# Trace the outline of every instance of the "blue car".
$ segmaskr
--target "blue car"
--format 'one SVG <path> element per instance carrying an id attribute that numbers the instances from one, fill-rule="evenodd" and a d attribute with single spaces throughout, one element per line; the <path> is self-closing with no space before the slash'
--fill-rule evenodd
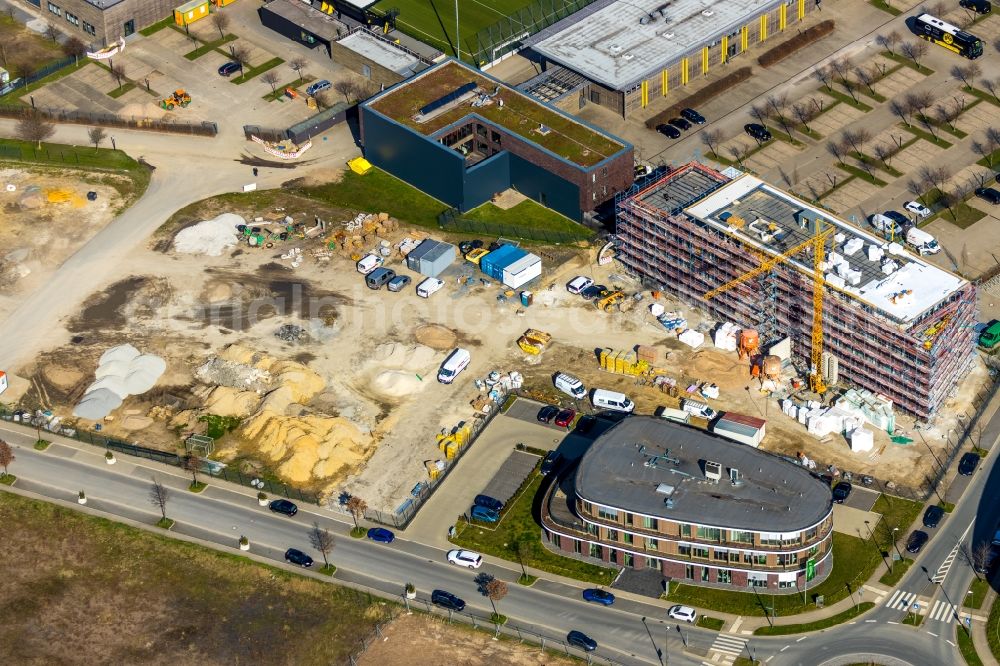
<path id="1" fill-rule="evenodd" d="M 380 528 L 372 528 L 367 531 L 367 536 L 372 541 L 389 544 L 394 540 L 394 534 L 390 530 L 378 527 Z"/>
<path id="2" fill-rule="evenodd" d="M 484 522 L 494 523 L 499 521 L 499 513 L 492 509 L 482 506 L 476 505 L 471 508 L 471 516 L 473 520 L 478 520 Z"/>
<path id="3" fill-rule="evenodd" d="M 484 507 L 492 510 L 498 512 L 504 507 L 503 502 L 486 495 L 480 494 L 475 497 L 473 503 L 474 505 Z"/>
<path id="4" fill-rule="evenodd" d="M 324 79 L 311 84 L 306 89 L 307 95 L 313 96 L 322 91 L 330 88 L 332 84 L 327 80 Z"/>
<path id="5" fill-rule="evenodd" d="M 614 604 L 615 596 L 611 593 L 600 589 L 593 588 L 583 590 L 582 596 L 585 601 L 601 604 L 607 606 Z"/>

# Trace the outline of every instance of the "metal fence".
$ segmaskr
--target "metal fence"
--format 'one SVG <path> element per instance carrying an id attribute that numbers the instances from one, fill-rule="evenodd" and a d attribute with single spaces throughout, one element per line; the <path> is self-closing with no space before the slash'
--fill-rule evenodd
<path id="1" fill-rule="evenodd" d="M 197 123 L 169 122 L 138 116 L 121 116 L 114 114 L 88 112 L 36 106 L 30 107 L 23 104 L 2 103 L 0 107 L 0 117 L 22 118 L 28 110 L 33 109 L 50 122 L 100 126 L 205 136 L 215 136 L 219 132 L 216 123 L 208 121 Z"/>
<path id="2" fill-rule="evenodd" d="M 536 1 L 510 14 L 493 24 L 479 30 L 473 38 L 463 47 L 470 52 L 477 66 L 482 67 L 495 62 L 507 55 L 520 49 L 524 40 L 533 35 L 593 3 L 596 0 L 536 0 Z"/>
<path id="3" fill-rule="evenodd" d="M 456 208 L 449 208 L 438 215 L 439 226 L 448 231 L 484 235 L 482 236 L 516 238 L 526 240 L 544 241 L 548 243 L 566 243 L 582 241 L 586 241 L 593 238 L 593 234 L 554 231 L 528 226 L 513 225 L 468 219 Z"/>
<path id="4" fill-rule="evenodd" d="M 85 167 L 104 168 L 108 166 L 104 159 L 100 157 L 96 151 L 87 152 L 70 149 L 65 150 L 58 148 L 43 148 L 39 149 L 29 145 L 22 146 L 0 145 L 0 159 L 8 159 L 20 161 L 27 161 L 62 162 L 68 165 Z"/>
<path id="5" fill-rule="evenodd" d="M 77 63 L 78 59 L 75 57 L 67 57 L 49 64 L 25 76 L 13 80 L 4 86 L 0 87 L 0 97 L 11 93 L 40 80 L 64 68 Z"/>

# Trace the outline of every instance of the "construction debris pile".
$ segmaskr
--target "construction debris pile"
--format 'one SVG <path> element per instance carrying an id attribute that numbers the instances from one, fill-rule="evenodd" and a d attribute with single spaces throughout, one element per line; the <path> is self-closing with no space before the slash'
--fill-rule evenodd
<path id="1" fill-rule="evenodd" d="M 342 229 L 332 233 L 328 241 L 328 247 L 332 249 L 337 248 L 347 254 L 360 253 L 375 244 L 378 238 L 398 230 L 400 223 L 385 212 L 374 214 L 359 213 L 356 217 L 341 224 Z M 386 251 L 386 257 L 392 251 Z"/>
<path id="2" fill-rule="evenodd" d="M 203 221 L 183 229 L 177 233 L 174 239 L 174 247 L 177 252 L 187 254 L 197 254 L 214 257 L 219 256 L 227 249 L 237 244 L 237 225 L 245 225 L 245 221 L 241 216 L 230 213 L 223 213 L 215 218 Z"/>
<path id="3" fill-rule="evenodd" d="M 292 324 L 284 324 L 274 334 L 277 338 L 286 342 L 303 342 L 308 341 L 309 336 L 306 330 L 299 326 Z"/>
<path id="4" fill-rule="evenodd" d="M 80 418 L 97 421 L 103 419 L 120 406 L 126 397 L 144 393 L 152 388 L 166 369 L 166 361 L 155 355 L 142 353 L 130 344 L 125 344 L 107 350 L 100 358 L 98 367 L 95 373 L 96 381 L 89 386 L 80 402 L 74 409 L 74 415 Z"/>

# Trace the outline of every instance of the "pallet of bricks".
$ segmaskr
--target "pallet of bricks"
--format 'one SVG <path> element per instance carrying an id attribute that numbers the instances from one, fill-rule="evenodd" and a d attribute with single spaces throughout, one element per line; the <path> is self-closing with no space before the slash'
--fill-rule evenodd
<path id="1" fill-rule="evenodd" d="M 361 213 L 352 220 L 346 221 L 342 224 L 343 229 L 335 231 L 327 240 L 327 248 L 332 249 L 337 249 L 346 255 L 353 255 L 363 252 L 372 247 L 380 238 L 399 230 L 399 221 L 384 213 L 370 214 Z"/>

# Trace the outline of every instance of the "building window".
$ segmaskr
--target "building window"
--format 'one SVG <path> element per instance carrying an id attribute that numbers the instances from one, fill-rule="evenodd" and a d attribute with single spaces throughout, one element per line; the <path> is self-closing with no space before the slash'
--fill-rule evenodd
<path id="1" fill-rule="evenodd" d="M 634 535 L 628 532 L 623 532 L 623 539 L 624 543 L 630 545 L 634 544 Z"/>
<path id="2" fill-rule="evenodd" d="M 782 566 L 786 566 L 795 564 L 797 560 L 797 554 L 793 553 L 780 553 L 777 558 L 778 560 L 778 564 Z"/>
<path id="3" fill-rule="evenodd" d="M 767 555 L 759 553 L 744 553 L 743 557 L 744 563 L 748 564 L 759 565 L 763 566 L 767 564 Z"/>
<path id="4" fill-rule="evenodd" d="M 501 136 L 499 132 L 495 131 L 491 131 L 491 138 L 494 143 L 500 143 L 501 139 Z"/>
<path id="5" fill-rule="evenodd" d="M 697 558 L 708 559 L 709 557 L 709 549 L 702 547 L 694 547 L 692 551 L 693 556 Z"/>
<path id="6" fill-rule="evenodd" d="M 680 537 L 686 537 L 690 538 L 691 534 L 691 524 L 682 524 L 678 527 L 680 527 Z"/>
<path id="7" fill-rule="evenodd" d="M 62 16 L 62 11 L 60 7 L 48 1 L 47 6 L 49 11 L 57 16 Z"/>
<path id="8" fill-rule="evenodd" d="M 608 173 L 608 171 L 607 167 L 603 167 L 602 170 L 602 174 L 601 172 L 602 177 L 607 177 Z"/>
<path id="9" fill-rule="evenodd" d="M 622 564 L 625 566 L 634 567 L 634 558 L 632 554 L 627 552 L 623 552 L 623 560 Z"/>
<path id="10" fill-rule="evenodd" d="M 712 541 L 720 541 L 721 537 L 721 530 L 717 528 L 701 527 L 697 527 L 697 537 L 700 539 Z"/>
<path id="11" fill-rule="evenodd" d="M 762 588 L 766 588 L 768 584 L 766 576 L 754 577 L 752 574 L 748 579 L 748 585 L 751 587 Z"/>
<path id="12" fill-rule="evenodd" d="M 79 26 L 79 20 L 77 16 L 67 11 L 65 14 L 66 21 L 71 24 L 75 26 Z"/>
<path id="13" fill-rule="evenodd" d="M 551 537 L 551 542 L 553 546 L 557 548 L 561 546 L 561 542 L 560 535 L 556 534 L 552 534 Z"/>
<path id="14" fill-rule="evenodd" d="M 593 543 L 591 543 L 589 547 L 589 552 L 590 556 L 596 558 L 600 559 L 602 556 L 602 550 L 600 545 Z"/>
<path id="15" fill-rule="evenodd" d="M 788 581 L 784 581 L 778 580 L 778 589 L 789 589 L 795 587 L 795 580 Z"/>
<path id="16" fill-rule="evenodd" d="M 611 529 L 607 529 L 607 538 L 609 541 L 613 541 L 617 542 L 619 539 L 619 535 L 617 530 Z"/>
<path id="17" fill-rule="evenodd" d="M 602 519 L 609 520 L 617 522 L 618 518 L 618 514 L 617 510 L 607 508 L 603 507 L 599 507 L 598 512 L 598 517 Z"/>
<path id="18" fill-rule="evenodd" d="M 648 530 L 658 531 L 658 519 L 647 516 L 643 518 L 643 528 Z"/>
<path id="19" fill-rule="evenodd" d="M 702 567 L 701 570 L 701 577 L 700 577 L 702 582 L 708 582 L 709 580 L 709 571 L 708 567 Z"/>
<path id="20" fill-rule="evenodd" d="M 589 502 L 585 501 L 582 503 L 583 511 L 586 513 L 592 515 L 593 513 L 593 505 Z"/>
<path id="21" fill-rule="evenodd" d="M 91 24 L 83 20 L 82 27 L 84 32 L 93 36 L 96 35 L 96 27 Z"/>
<path id="22" fill-rule="evenodd" d="M 586 525 L 586 532 L 594 536 L 599 536 L 599 528 L 596 524 L 588 523 Z"/>
<path id="23" fill-rule="evenodd" d="M 753 544 L 753 532 L 730 530 L 729 533 L 729 541 L 735 543 Z"/>
<path id="24" fill-rule="evenodd" d="M 713 553 L 713 559 L 720 561 L 727 562 L 729 558 L 729 551 L 717 549 L 715 549 Z"/>
<path id="25" fill-rule="evenodd" d="M 732 571 L 728 569 L 719 569 L 717 572 L 717 583 L 732 583 Z"/>
<path id="26" fill-rule="evenodd" d="M 689 580 L 694 580 L 694 569 L 693 565 L 685 565 L 685 578 Z"/>
<path id="27" fill-rule="evenodd" d="M 646 545 L 647 549 L 652 550 L 659 551 L 658 539 L 646 539 Z"/>
<path id="28" fill-rule="evenodd" d="M 632 513 L 625 512 L 623 517 L 624 519 L 624 524 L 630 526 L 634 524 L 634 517 Z"/>
<path id="29" fill-rule="evenodd" d="M 573 552 L 576 554 L 581 554 L 582 552 L 582 542 L 579 540 L 574 540 L 573 543 Z"/>
<path id="30" fill-rule="evenodd" d="M 691 549 L 690 545 L 686 545 L 682 544 L 683 545 L 678 545 L 677 549 L 678 555 L 685 557 L 690 557 L 691 553 Z"/>
<path id="31" fill-rule="evenodd" d="M 361 72 L 363 77 L 369 79 L 371 78 L 371 69 L 370 65 L 366 64 L 362 64 L 362 72 Z"/>

